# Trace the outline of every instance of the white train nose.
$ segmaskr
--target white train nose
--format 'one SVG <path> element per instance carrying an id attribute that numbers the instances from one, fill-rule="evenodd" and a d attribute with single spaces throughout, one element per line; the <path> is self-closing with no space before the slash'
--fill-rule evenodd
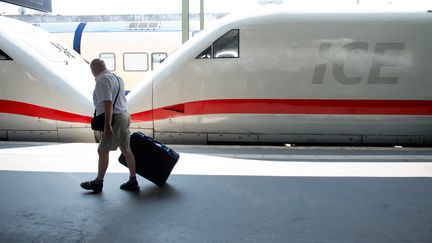
<path id="1" fill-rule="evenodd" d="M 29 24 L 0 16 L 0 47 L 1 53 L 0 64 L 0 78 L 1 82 L 0 99 L 0 139 L 7 140 L 54 141 L 94 141 L 94 135 L 88 125 L 93 109 L 91 94 L 94 82 L 87 63 L 75 52 L 66 48 L 48 33 Z"/>

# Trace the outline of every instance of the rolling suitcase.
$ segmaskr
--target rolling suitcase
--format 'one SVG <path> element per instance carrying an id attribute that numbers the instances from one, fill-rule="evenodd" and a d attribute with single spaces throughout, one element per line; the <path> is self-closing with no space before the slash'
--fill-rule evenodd
<path id="1" fill-rule="evenodd" d="M 170 148 L 158 141 L 148 136 L 141 132 L 135 132 L 131 135 L 130 142 L 130 146 L 136 161 L 136 169 L 137 173 L 157 185 L 161 187 L 165 184 L 171 172 L 179 158 L 179 154 Z M 127 167 L 127 163 L 123 154 L 118 159 L 120 163 Z"/>

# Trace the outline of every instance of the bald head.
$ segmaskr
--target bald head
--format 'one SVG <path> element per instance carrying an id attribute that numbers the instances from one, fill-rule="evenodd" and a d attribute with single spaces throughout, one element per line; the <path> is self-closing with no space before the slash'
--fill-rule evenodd
<path id="1" fill-rule="evenodd" d="M 95 77 L 102 72 L 106 70 L 106 66 L 103 60 L 99 59 L 95 59 L 90 63 L 90 67 L 92 72 Z"/>

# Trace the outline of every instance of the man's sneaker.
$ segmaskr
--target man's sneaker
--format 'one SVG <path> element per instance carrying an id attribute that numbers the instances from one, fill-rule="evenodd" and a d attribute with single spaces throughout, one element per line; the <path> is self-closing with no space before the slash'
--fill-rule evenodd
<path id="1" fill-rule="evenodd" d="M 134 182 L 129 181 L 125 183 L 124 183 L 120 186 L 120 190 L 121 189 L 129 191 L 139 192 L 140 191 L 139 188 L 140 188 L 137 181 L 132 181 Z"/>
<path id="2" fill-rule="evenodd" d="M 89 181 L 81 183 L 81 187 L 84 189 L 88 190 L 92 190 L 96 193 L 97 193 L 101 192 L 103 187 L 103 183 L 101 182 L 95 181 L 97 180 L 91 180 L 93 181 Z"/>

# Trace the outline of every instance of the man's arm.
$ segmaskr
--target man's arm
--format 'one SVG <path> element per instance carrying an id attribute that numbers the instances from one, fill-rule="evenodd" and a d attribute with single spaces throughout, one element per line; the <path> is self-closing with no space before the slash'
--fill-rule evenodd
<path id="1" fill-rule="evenodd" d="M 112 126 L 111 128 L 113 109 L 113 102 L 111 101 L 104 101 L 105 115 L 105 120 L 104 118 L 105 124 L 104 129 L 105 137 L 107 138 L 111 138 L 113 135 Z"/>

